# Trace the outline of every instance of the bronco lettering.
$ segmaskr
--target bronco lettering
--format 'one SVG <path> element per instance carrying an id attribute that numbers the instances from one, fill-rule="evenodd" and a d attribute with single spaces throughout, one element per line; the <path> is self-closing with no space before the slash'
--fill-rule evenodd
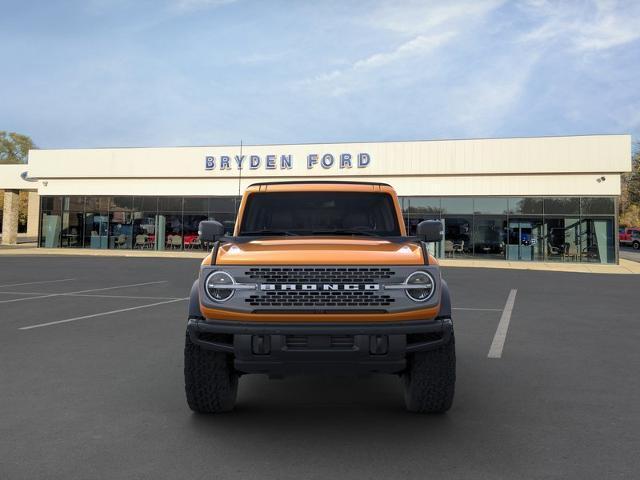
<path id="1" fill-rule="evenodd" d="M 380 290 L 380 284 L 261 284 L 259 289 L 264 291 L 285 290 L 291 290 L 295 291 L 299 290 L 308 291 L 318 291 L 316 290 L 330 291 L 335 290 L 355 291 L 364 290 L 369 291 Z"/>

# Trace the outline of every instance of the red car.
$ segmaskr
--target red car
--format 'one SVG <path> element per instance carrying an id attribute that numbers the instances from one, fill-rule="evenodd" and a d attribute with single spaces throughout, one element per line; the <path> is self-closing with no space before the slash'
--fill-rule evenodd
<path id="1" fill-rule="evenodd" d="M 621 228 L 619 232 L 619 241 L 620 245 L 627 246 L 631 246 L 636 250 L 640 249 L 640 227 L 634 227 L 630 228 Z"/>

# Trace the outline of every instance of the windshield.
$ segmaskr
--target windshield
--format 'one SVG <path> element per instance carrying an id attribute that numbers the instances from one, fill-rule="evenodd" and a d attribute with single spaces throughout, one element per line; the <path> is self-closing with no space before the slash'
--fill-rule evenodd
<path id="1" fill-rule="evenodd" d="M 389 194 L 383 193 L 348 192 L 274 192 L 272 193 L 256 193 L 249 196 L 245 207 L 239 232 L 240 236 L 265 235 L 353 235 L 376 236 L 399 236 L 400 232 L 393 200 Z"/>

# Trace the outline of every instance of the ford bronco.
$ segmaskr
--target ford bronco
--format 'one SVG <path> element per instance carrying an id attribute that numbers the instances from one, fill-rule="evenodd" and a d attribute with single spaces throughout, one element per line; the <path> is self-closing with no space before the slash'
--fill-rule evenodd
<path id="1" fill-rule="evenodd" d="M 188 406 L 196 412 L 215 413 L 233 410 L 240 375 L 258 373 L 277 378 L 293 374 L 321 373 L 350 374 L 388 373 L 401 376 L 404 387 L 406 408 L 413 412 L 446 412 L 453 402 L 455 381 L 455 350 L 450 295 L 436 259 L 428 252 L 428 243 L 442 241 L 442 223 L 437 221 L 421 221 L 414 237 L 407 236 L 397 195 L 391 186 L 379 183 L 307 182 L 254 183 L 242 197 L 233 236 L 225 236 L 222 223 L 204 220 L 199 227 L 200 240 L 212 244 L 212 251 L 202 262 L 198 278 L 191 289 L 184 358 L 185 387 Z"/>

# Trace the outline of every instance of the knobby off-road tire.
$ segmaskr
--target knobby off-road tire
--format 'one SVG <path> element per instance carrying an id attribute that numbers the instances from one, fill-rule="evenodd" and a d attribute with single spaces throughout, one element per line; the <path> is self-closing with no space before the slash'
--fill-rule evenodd
<path id="1" fill-rule="evenodd" d="M 633 249 L 638 250 L 640 249 L 640 242 L 636 241 L 632 244 Z"/>
<path id="2" fill-rule="evenodd" d="M 456 373 L 455 340 L 452 332 L 449 342 L 435 350 L 414 353 L 407 360 L 407 369 L 403 376 L 405 392 L 405 403 L 408 411 L 419 413 L 444 413 L 451 407 L 454 397 Z"/>
<path id="3" fill-rule="evenodd" d="M 204 349 L 192 343 L 187 332 L 185 341 L 184 358 L 184 365 L 185 387 L 187 402 L 191 410 L 200 413 L 218 413 L 230 411 L 234 408 L 236 400 L 238 384 L 238 373 L 234 370 L 232 356 L 228 354 Z"/>

